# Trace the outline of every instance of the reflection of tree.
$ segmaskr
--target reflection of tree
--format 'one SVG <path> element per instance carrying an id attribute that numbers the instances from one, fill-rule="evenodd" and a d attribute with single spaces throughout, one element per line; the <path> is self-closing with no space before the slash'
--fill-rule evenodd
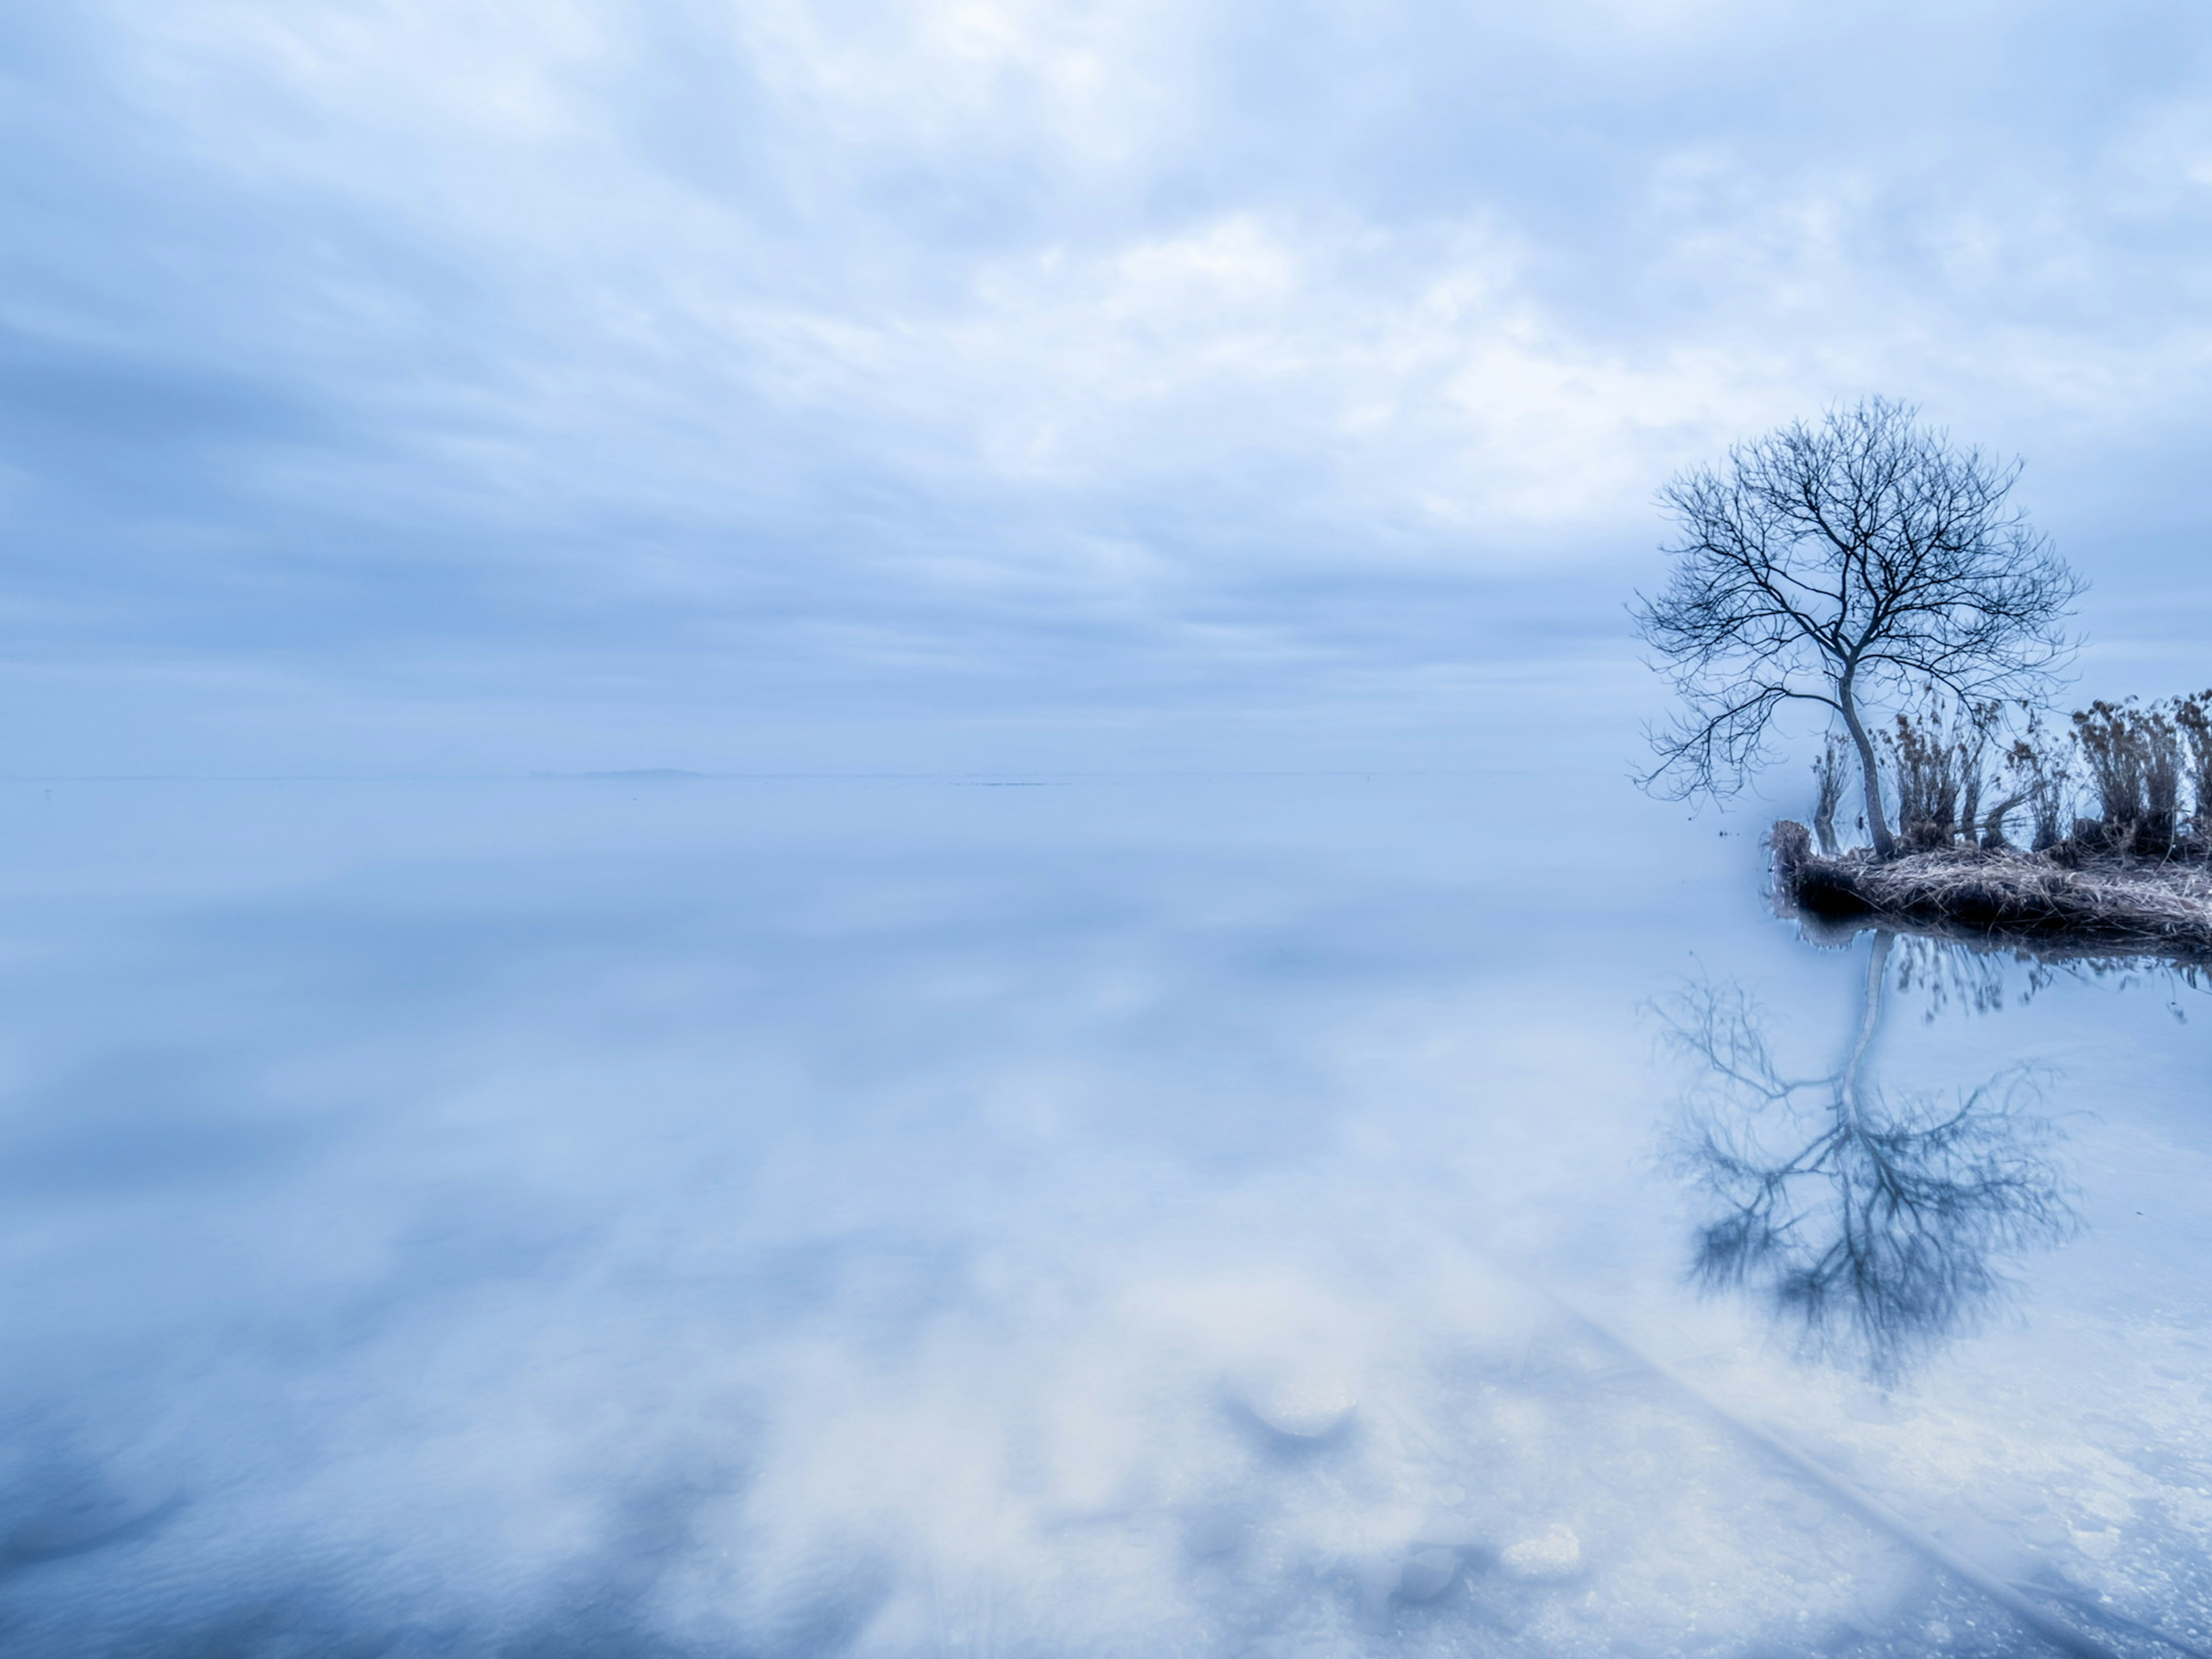
<path id="1" fill-rule="evenodd" d="M 1669 1042 L 1701 1064 L 1674 1149 L 1676 1161 L 1711 1200 L 1714 1215 L 1698 1231 L 1694 1276 L 1708 1287 L 1753 1287 L 1798 1322 L 1816 1352 L 1854 1354 L 1878 1380 L 1893 1381 L 1916 1356 L 1971 1321 L 2002 1289 L 2004 1256 L 2062 1239 L 2074 1225 L 2067 1184 L 2050 1148 L 2055 1131 L 2038 1113 L 2037 1074 L 2022 1066 L 1951 1097 L 1880 1090 L 1868 1075 L 1893 936 L 1878 933 L 1870 957 L 1862 1021 L 1842 1067 L 1825 1077 L 1785 1078 L 1769 1049 L 1758 1007 L 1737 987 L 1696 987 L 1665 1009 Z"/>

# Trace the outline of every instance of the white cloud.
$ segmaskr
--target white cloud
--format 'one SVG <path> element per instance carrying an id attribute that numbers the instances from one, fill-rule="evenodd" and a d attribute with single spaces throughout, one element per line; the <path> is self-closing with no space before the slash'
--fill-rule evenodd
<path id="1" fill-rule="evenodd" d="M 488 593 L 740 616 L 769 592 L 785 639 L 936 658 L 987 595 L 1142 633 L 1177 653 L 1298 633 L 1297 584 L 1400 570 L 1573 570 L 1650 543 L 1653 488 L 1735 436 L 1866 390 L 1916 398 L 1965 435 L 2064 463 L 2106 502 L 2147 501 L 2130 456 L 2167 448 L 2205 410 L 2201 106 L 2171 89 L 2036 115 L 2052 72 L 2023 46 L 2057 27 L 1975 14 L 1927 37 L 1929 64 L 1896 65 L 1872 24 L 1702 4 L 1592 5 L 1547 13 L 1315 9 L 1293 27 L 1244 4 L 875 6 L 820 3 L 134 3 L 88 15 L 76 68 L 116 118 L 104 134 L 19 116 L 14 142 L 71 185 L 26 212 L 9 314 L 47 352 L 162 363 L 302 412 L 283 432 L 159 451 L 157 517 L 247 563 L 309 547 L 340 585 L 440 564 Z M 28 507 L 82 526 L 112 513 L 103 436 L 54 453 Z M 1957 58 L 1966 33 L 2013 29 L 2023 52 Z M 1879 64 L 1893 70 L 1874 108 L 1844 95 Z M 1931 64 L 1967 64 L 1926 102 Z"/>

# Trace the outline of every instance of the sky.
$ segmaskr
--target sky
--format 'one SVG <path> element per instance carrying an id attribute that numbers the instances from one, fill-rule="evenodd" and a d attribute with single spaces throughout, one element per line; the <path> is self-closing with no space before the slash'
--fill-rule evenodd
<path id="1" fill-rule="evenodd" d="M 2212 14 L 2186 3 L 1861 5 L 1563 0 L 1545 6 L 1206 0 L 872 5 L 862 0 L 88 0 L 0 12 L 0 500 L 6 527 L 0 771 L 39 774 L 1448 767 L 1554 719 L 1629 758 L 1664 692 L 1638 665 L 1623 605 L 1661 574 L 1656 489 L 1736 439 L 1871 392 L 1915 401 L 1958 437 L 2026 460 L 2021 499 L 2090 580 L 2082 676 L 2093 691 L 2161 693 L 2212 679 L 2196 653 L 2212 610 L 2200 452 L 2212 406 Z"/>

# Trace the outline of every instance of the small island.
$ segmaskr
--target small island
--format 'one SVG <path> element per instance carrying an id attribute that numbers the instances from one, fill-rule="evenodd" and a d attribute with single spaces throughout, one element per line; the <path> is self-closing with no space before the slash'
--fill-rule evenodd
<path id="1" fill-rule="evenodd" d="M 1794 708 L 1825 709 L 1831 726 L 1814 769 L 1817 796 L 1810 825 L 1785 819 L 1770 835 L 1778 904 L 1818 923 L 1898 928 L 2060 957 L 2156 957 L 2212 966 L 2212 691 L 2152 703 L 2095 702 L 2063 725 L 2046 724 L 2051 687 L 2077 647 L 2064 624 L 2085 586 L 2009 498 L 2021 471 L 1923 425 L 1911 406 L 1872 398 L 1735 447 L 1724 464 L 1680 474 L 1661 495 L 1678 529 L 1668 582 L 1633 606 L 1640 635 L 1683 700 L 1676 719 L 1650 734 L 1658 761 L 1640 781 L 1666 797 L 1726 797 L 1773 758 L 1784 715 Z M 1845 848 L 1838 819 L 1854 778 L 1865 845 Z"/>
<path id="2" fill-rule="evenodd" d="M 2154 957 L 2212 967 L 2212 690 L 2148 705 L 2100 702 L 2071 715 L 2070 731 L 2053 738 L 2032 715 L 2025 733 L 2002 745 L 1990 737 L 2005 711 L 1988 705 L 1944 728 L 1903 715 L 1881 745 L 1899 798 L 1899 827 L 1888 855 L 1840 849 L 1834 821 L 1842 793 L 1845 759 L 1832 744 L 1814 766 L 1818 794 L 1812 828 L 1785 819 L 1771 834 L 1778 904 L 1818 923 L 1886 926 L 1978 943 L 2008 944 L 2040 957 Z M 2029 839 L 2024 849 L 2008 839 L 2015 827 Z"/>
<path id="3" fill-rule="evenodd" d="M 2193 967 L 2212 967 L 2212 870 L 2203 860 L 2148 860 L 2122 852 L 2087 852 L 2069 842 L 2041 852 L 1958 847 L 1904 854 L 1885 860 L 1862 850 L 1827 858 L 1816 853 L 1806 826 L 1786 819 L 1776 824 L 1771 836 L 1778 906 L 1820 924 L 1878 927 L 1981 945 L 2008 945 L 2043 959 L 2155 957 Z"/>

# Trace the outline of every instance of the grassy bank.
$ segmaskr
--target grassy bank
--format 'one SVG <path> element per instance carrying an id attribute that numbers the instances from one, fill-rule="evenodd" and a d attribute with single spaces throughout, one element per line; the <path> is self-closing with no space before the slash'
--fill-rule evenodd
<path id="1" fill-rule="evenodd" d="M 1827 857 L 1814 852 L 1809 830 L 1786 819 L 1775 826 L 1771 837 L 1778 903 L 1825 922 L 1881 924 L 1983 943 L 2014 944 L 2039 955 L 2154 956 L 2200 965 L 2212 964 L 2212 866 L 2197 859 L 2153 858 L 2064 842 L 2039 852 L 1954 846 L 1911 853 L 1884 860 L 1858 849 Z"/>

